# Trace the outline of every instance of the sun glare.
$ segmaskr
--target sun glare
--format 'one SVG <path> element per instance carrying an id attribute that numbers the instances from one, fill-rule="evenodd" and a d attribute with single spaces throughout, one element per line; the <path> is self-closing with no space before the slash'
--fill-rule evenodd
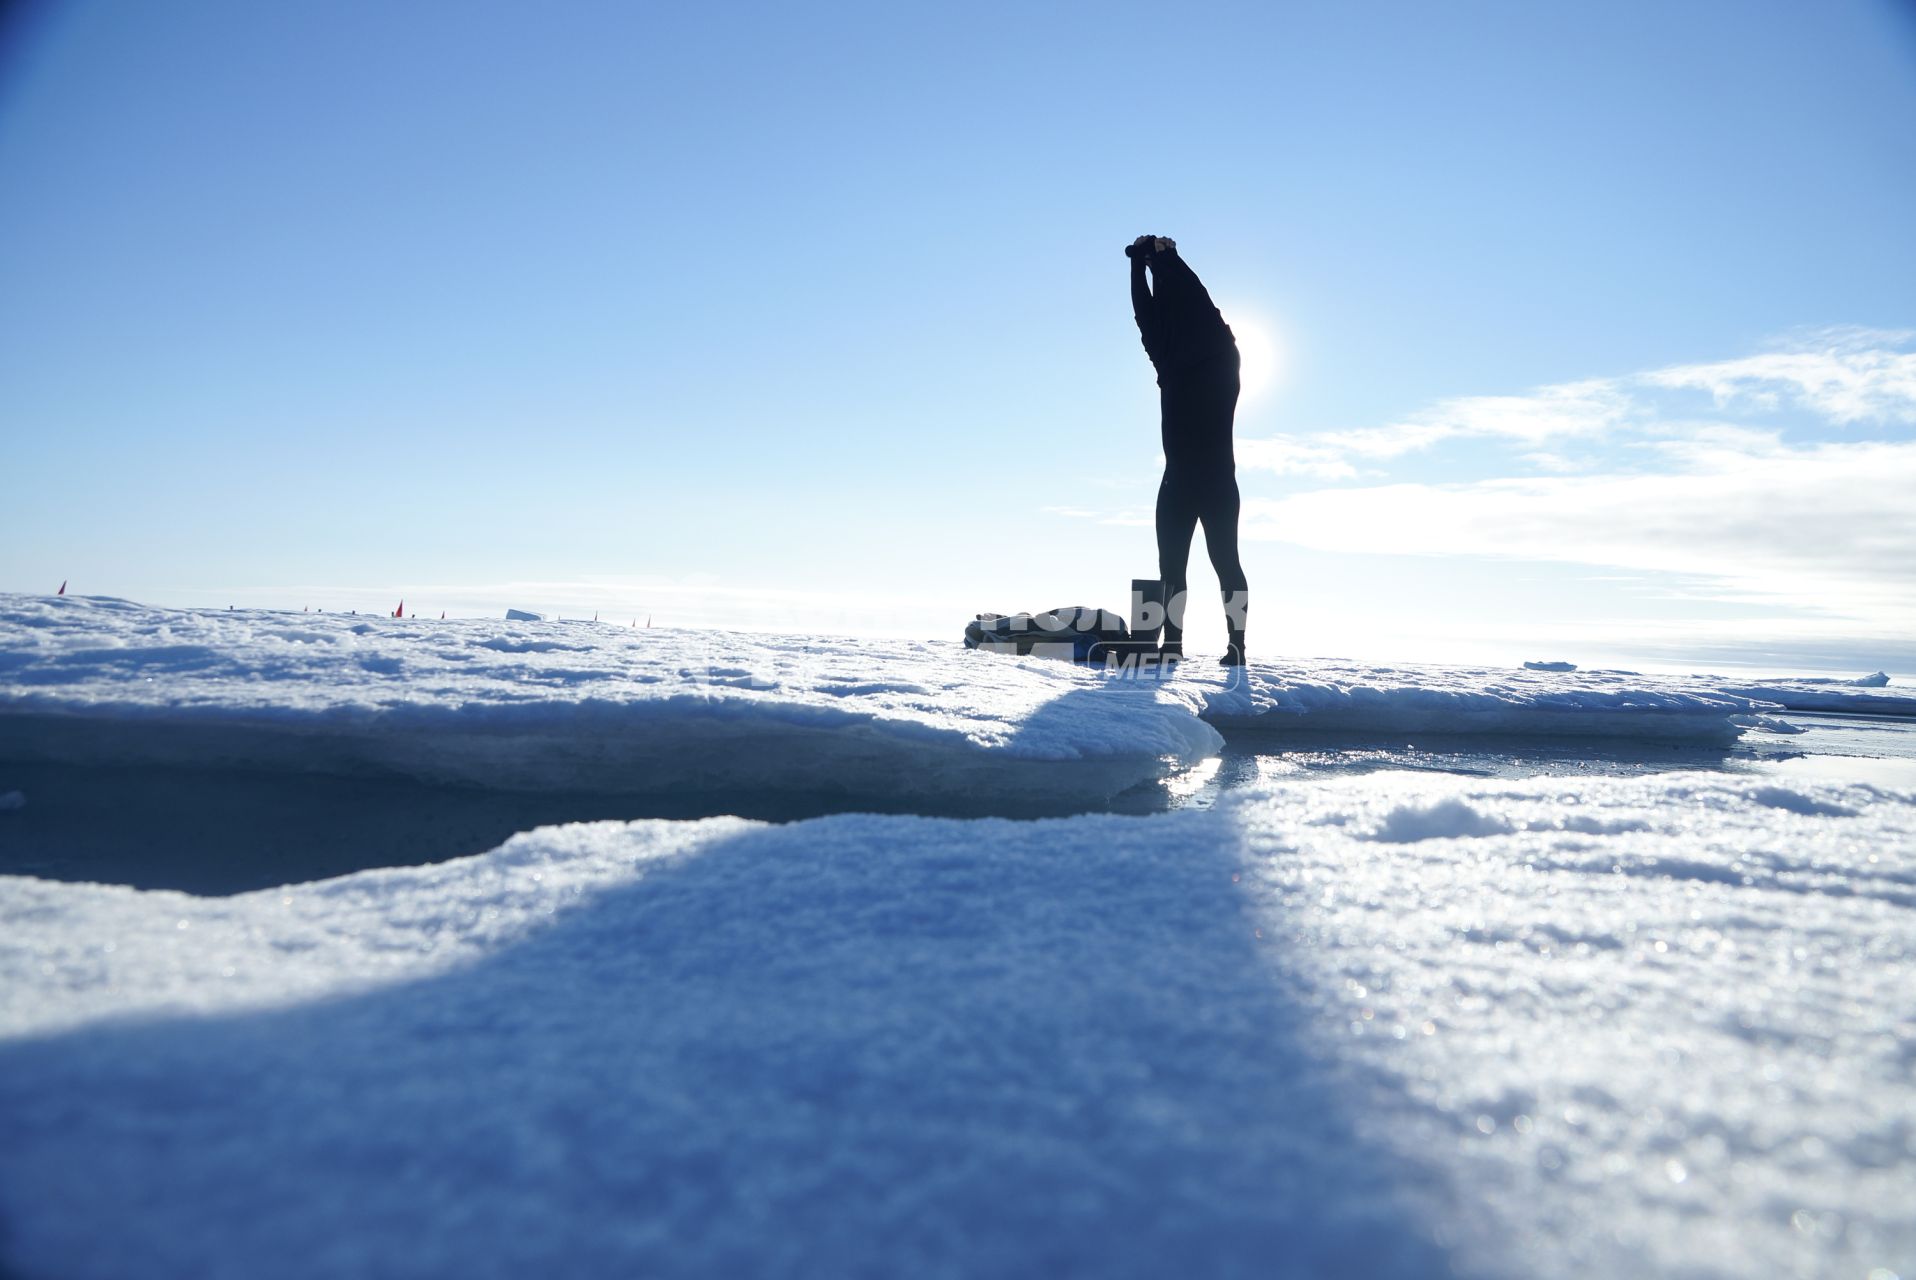
<path id="1" fill-rule="evenodd" d="M 1287 373 L 1287 354 L 1277 335 L 1277 327 L 1254 309 L 1242 306 L 1222 306 L 1221 310 L 1235 335 L 1240 354 L 1241 408 L 1257 406 L 1282 384 Z"/>

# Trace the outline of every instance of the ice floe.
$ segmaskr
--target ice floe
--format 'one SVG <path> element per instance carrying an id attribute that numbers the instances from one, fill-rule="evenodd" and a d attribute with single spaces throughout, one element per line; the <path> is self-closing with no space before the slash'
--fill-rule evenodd
<path id="1" fill-rule="evenodd" d="M 1221 738 L 1153 684 L 1104 680 L 1060 663 L 1002 661 L 947 645 L 631 628 L 585 623 L 424 620 L 330 614 L 162 609 L 112 599 L 0 596 L 0 758 L 395 774 L 431 781 L 520 790 L 556 789 L 639 794 L 728 789 L 735 793 L 825 793 L 947 804 L 978 797 L 1096 801 L 1215 753 Z"/>

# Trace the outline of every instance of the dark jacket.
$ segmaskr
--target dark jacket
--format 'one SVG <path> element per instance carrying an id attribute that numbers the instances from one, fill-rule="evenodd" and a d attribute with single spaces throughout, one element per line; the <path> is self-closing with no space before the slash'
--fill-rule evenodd
<path id="1" fill-rule="evenodd" d="M 1142 342 L 1155 368 L 1160 389 L 1163 445 L 1168 468 L 1233 466 L 1232 426 L 1239 389 L 1239 355 L 1234 336 L 1196 274 L 1172 249 L 1155 255 L 1150 259 L 1151 287 L 1147 287 L 1145 259 L 1140 255 L 1131 258 L 1131 286 L 1134 311 Z"/>

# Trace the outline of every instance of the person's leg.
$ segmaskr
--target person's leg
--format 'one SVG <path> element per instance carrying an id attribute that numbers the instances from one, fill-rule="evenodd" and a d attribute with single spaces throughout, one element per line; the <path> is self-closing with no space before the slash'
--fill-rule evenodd
<path id="1" fill-rule="evenodd" d="M 1167 470 L 1161 483 L 1156 506 L 1156 530 L 1166 613 L 1163 650 L 1168 653 L 1181 654 L 1188 562 L 1191 544 L 1199 517 L 1188 483 Z"/>
<path id="2" fill-rule="evenodd" d="M 1245 633 L 1248 610 L 1248 583 L 1239 557 L 1238 530 L 1241 501 L 1234 474 L 1224 474 L 1206 485 L 1198 511 L 1204 528 L 1207 552 L 1219 581 L 1227 621 L 1228 645 L 1224 661 L 1226 665 L 1241 665 L 1245 660 Z"/>

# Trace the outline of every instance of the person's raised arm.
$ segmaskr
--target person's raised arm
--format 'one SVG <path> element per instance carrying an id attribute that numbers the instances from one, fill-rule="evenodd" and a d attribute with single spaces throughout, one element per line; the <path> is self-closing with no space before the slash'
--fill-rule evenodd
<path id="1" fill-rule="evenodd" d="M 1131 292 L 1135 319 L 1145 348 L 1155 362 L 1159 353 L 1161 324 L 1161 309 L 1146 279 L 1146 272 L 1153 236 L 1139 236 L 1126 251 L 1130 264 Z"/>
<path id="2" fill-rule="evenodd" d="M 1201 340 L 1225 327 L 1225 323 L 1208 290 L 1196 273 L 1173 249 L 1169 252 L 1159 251 L 1152 259 L 1154 293 L 1160 329 L 1194 341 Z"/>
<path id="3" fill-rule="evenodd" d="M 1135 318 L 1141 331 L 1146 329 L 1152 316 L 1155 302 L 1146 279 L 1146 263 L 1143 255 L 1134 255 L 1130 261 L 1131 293 Z"/>

